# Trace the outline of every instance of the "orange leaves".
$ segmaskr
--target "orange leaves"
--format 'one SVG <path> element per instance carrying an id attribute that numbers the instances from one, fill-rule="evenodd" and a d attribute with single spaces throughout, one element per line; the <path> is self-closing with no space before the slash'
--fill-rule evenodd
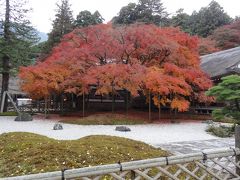
<path id="1" fill-rule="evenodd" d="M 170 106 L 172 109 L 176 109 L 181 112 L 186 111 L 188 110 L 190 103 L 190 102 L 185 99 L 181 97 L 178 97 L 174 98 L 171 102 Z"/>
<path id="2" fill-rule="evenodd" d="M 29 93 L 32 98 L 37 99 L 43 98 L 49 96 L 52 92 L 58 93 L 62 90 L 60 85 L 70 73 L 67 68 L 65 68 L 67 64 L 53 64 L 39 63 L 37 66 L 23 67 L 20 70 L 20 71 L 19 75 L 22 80 L 21 85 L 22 90 L 28 93 Z"/>
<path id="3" fill-rule="evenodd" d="M 190 96 L 192 91 L 191 86 L 185 81 L 182 73 L 180 73 L 176 75 L 176 73 L 172 73 L 168 70 L 161 69 L 156 67 L 150 67 L 147 72 L 145 81 L 145 85 L 147 89 L 151 92 L 153 96 L 154 104 L 158 106 L 161 104 L 165 106 L 169 104 L 171 108 L 176 109 L 180 111 L 187 110 L 189 105 L 188 101 L 183 98 L 189 96 Z M 176 68 L 175 70 L 179 68 L 172 66 Z M 169 68 L 170 64 L 169 66 L 166 66 Z M 181 105 L 182 102 L 182 107 Z"/>
<path id="4" fill-rule="evenodd" d="M 145 84 L 147 89 L 150 89 L 151 92 L 155 94 L 166 95 L 172 94 L 172 93 L 176 94 L 180 94 L 184 96 L 189 96 L 192 90 L 191 88 L 186 82 L 182 76 L 175 76 L 172 74 L 168 74 L 163 70 L 165 69 L 161 69 L 154 67 L 150 67 L 152 68 L 149 68 L 146 75 Z"/>
<path id="5" fill-rule="evenodd" d="M 116 93 L 117 90 L 127 89 L 133 96 L 136 96 L 141 88 L 145 69 L 144 66 L 140 66 L 136 64 L 132 65 L 126 64 L 119 64 L 111 63 L 113 64 L 108 64 L 91 68 L 87 74 L 87 77 L 90 77 L 96 80 L 97 88 L 97 93 L 99 94 L 103 94 Z"/>

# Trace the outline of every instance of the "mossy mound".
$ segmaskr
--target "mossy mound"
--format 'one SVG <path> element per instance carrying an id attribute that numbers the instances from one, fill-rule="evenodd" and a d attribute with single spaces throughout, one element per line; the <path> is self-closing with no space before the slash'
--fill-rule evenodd
<path id="1" fill-rule="evenodd" d="M 37 134 L 17 132 L 18 133 L 8 133 L 0 135 L 0 177 L 23 175 L 28 174 L 60 170 L 64 168 L 70 169 L 73 168 L 78 168 L 113 163 L 130 161 L 143 159 L 160 157 L 169 155 L 166 151 L 160 150 L 141 142 L 119 137 L 107 136 L 90 136 L 82 138 L 78 140 L 64 141 L 56 140 L 43 136 Z"/>

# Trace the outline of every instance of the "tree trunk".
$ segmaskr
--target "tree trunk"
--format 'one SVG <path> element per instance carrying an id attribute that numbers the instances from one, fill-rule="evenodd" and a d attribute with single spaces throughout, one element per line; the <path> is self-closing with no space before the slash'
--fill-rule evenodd
<path id="1" fill-rule="evenodd" d="M 2 84 L 1 99 L 3 100 L 3 93 L 6 91 L 8 91 L 9 79 L 9 68 L 10 70 L 9 62 L 9 58 L 8 56 L 4 56 L 3 59 L 3 65 L 2 80 Z M 6 112 L 8 107 L 8 96 L 5 96 L 5 100 L 4 101 L 6 101 L 2 104 L 4 104 L 3 108 L 3 112 Z"/>
<path id="2" fill-rule="evenodd" d="M 235 99 L 235 104 L 238 111 L 240 111 L 240 108 L 239 103 L 237 99 Z"/>
<path id="3" fill-rule="evenodd" d="M 2 100 L 4 90 L 5 91 L 8 91 L 9 80 L 10 64 L 10 58 L 8 54 L 4 54 L 2 60 L 2 69 L 3 67 L 2 74 L 2 85 L 1 98 Z M 4 38 L 3 38 L 7 46 L 8 45 L 10 44 L 10 7 L 9 0 L 6 0 L 5 20 L 4 25 Z M 3 111 L 5 112 L 7 111 L 8 103 L 8 97 L 6 96 L 4 104 L 4 107 Z"/>

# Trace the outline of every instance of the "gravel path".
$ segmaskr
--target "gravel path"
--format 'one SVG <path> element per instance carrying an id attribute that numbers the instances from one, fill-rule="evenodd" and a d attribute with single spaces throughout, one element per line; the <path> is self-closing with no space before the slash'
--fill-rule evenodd
<path id="1" fill-rule="evenodd" d="M 173 153 L 174 154 L 186 154 L 190 153 L 201 152 L 204 150 L 208 149 L 212 149 L 228 147 L 230 148 L 230 147 L 234 148 L 235 146 L 235 139 L 233 138 L 222 138 L 220 139 L 202 140 L 196 141 L 192 141 L 176 142 L 161 144 L 156 145 L 156 146 Z"/>
<path id="2" fill-rule="evenodd" d="M 158 147 L 162 144 L 165 144 L 173 142 L 193 141 L 208 140 L 219 139 L 219 138 L 208 134 L 205 132 L 206 124 L 197 122 L 195 123 L 165 124 L 138 125 L 128 125 L 132 132 L 121 132 L 115 131 L 115 126 L 110 125 L 102 126 L 103 125 L 95 126 L 97 125 L 86 126 L 66 124 L 62 124 L 63 126 L 63 130 L 52 130 L 53 127 L 57 120 L 41 120 L 36 118 L 32 121 L 28 122 L 18 122 L 14 121 L 14 117 L 0 117 L 0 134 L 10 132 L 30 132 L 39 134 L 47 136 L 51 138 L 62 140 L 71 140 L 78 139 L 85 136 L 92 135 L 106 135 L 119 136 L 141 141 Z"/>

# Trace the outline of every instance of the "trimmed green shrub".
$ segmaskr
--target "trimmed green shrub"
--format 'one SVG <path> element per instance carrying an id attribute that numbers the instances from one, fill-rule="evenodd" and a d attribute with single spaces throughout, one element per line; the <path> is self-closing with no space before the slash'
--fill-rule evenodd
<path id="1" fill-rule="evenodd" d="M 233 136 L 235 128 L 235 125 L 231 126 L 227 127 L 229 126 L 214 126 L 213 125 L 209 126 L 206 130 L 208 132 L 212 134 L 213 135 L 224 138 L 225 137 L 229 137 Z"/>

